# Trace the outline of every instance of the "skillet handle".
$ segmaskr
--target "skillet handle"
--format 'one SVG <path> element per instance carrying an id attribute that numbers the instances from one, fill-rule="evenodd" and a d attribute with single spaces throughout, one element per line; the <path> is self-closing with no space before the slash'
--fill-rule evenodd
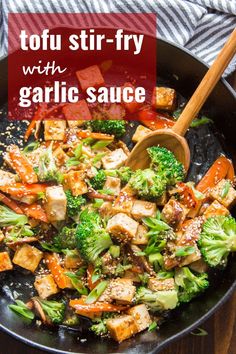
<path id="1" fill-rule="evenodd" d="M 236 52 L 236 27 L 222 49 L 218 55 L 212 66 L 210 67 L 197 88 L 181 114 L 178 120 L 173 127 L 172 130 L 179 135 L 184 136 L 194 118 L 196 117 L 203 105 L 212 91 L 219 80 L 221 76 Z"/>

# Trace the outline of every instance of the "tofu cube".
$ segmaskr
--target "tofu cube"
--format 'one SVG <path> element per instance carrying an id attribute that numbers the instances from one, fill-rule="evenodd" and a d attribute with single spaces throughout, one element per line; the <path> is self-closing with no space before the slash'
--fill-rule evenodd
<path id="1" fill-rule="evenodd" d="M 113 209 L 112 206 L 112 202 L 106 201 L 107 202 L 103 202 L 103 203 L 99 209 L 99 212 L 102 218 L 108 218 L 114 215 Z"/>
<path id="2" fill-rule="evenodd" d="M 69 127 L 72 128 L 78 127 L 83 125 L 85 120 L 91 120 L 92 118 L 91 114 L 86 101 L 85 100 L 81 100 L 78 102 L 65 105 L 62 110 L 65 117 L 67 121 Z"/>
<path id="3" fill-rule="evenodd" d="M 201 255 L 200 251 L 195 243 L 194 248 L 195 246 L 195 252 L 185 257 L 181 257 L 181 262 L 180 260 L 179 266 L 182 267 L 188 265 L 201 259 Z"/>
<path id="4" fill-rule="evenodd" d="M 175 282 L 173 278 L 163 279 L 153 278 L 149 278 L 148 283 L 148 288 L 153 291 L 155 292 L 158 291 L 170 290 L 175 289 Z"/>
<path id="5" fill-rule="evenodd" d="M 120 148 L 113 151 L 106 155 L 102 158 L 102 162 L 104 169 L 108 169 L 106 170 L 112 169 L 116 169 L 122 166 L 126 161 L 128 157 L 127 156 L 124 152 L 122 148 Z"/>
<path id="6" fill-rule="evenodd" d="M 45 194 L 46 198 L 44 206 L 45 206 L 45 209 L 48 219 L 50 222 L 59 221 L 65 220 L 66 217 L 67 199 L 62 186 L 52 186 L 46 188 L 46 192 Z"/>
<path id="7" fill-rule="evenodd" d="M 140 332 L 144 330 L 149 327 L 149 326 L 152 322 L 152 321 L 147 308 L 145 304 L 141 304 L 130 308 L 127 312 L 130 315 L 134 318 L 138 332 Z"/>
<path id="8" fill-rule="evenodd" d="M 115 300 L 122 304 L 131 304 L 133 300 L 136 291 L 136 287 L 132 285 L 132 280 L 123 278 L 118 278 L 116 279 L 111 281 L 109 286 L 110 290 L 110 295 L 111 299 Z"/>
<path id="9" fill-rule="evenodd" d="M 171 226 L 175 228 L 179 228 L 178 227 L 185 219 L 189 211 L 187 208 L 176 200 L 174 199 L 170 199 L 166 205 L 164 207 L 162 211 L 162 215 L 164 220 Z"/>
<path id="10" fill-rule="evenodd" d="M 114 214 L 119 212 L 129 214 L 127 215 L 131 215 L 131 211 L 133 206 L 134 201 L 134 197 L 122 190 L 121 192 L 115 200 L 112 207 Z"/>
<path id="11" fill-rule="evenodd" d="M 131 337 L 138 332 L 137 327 L 134 318 L 130 315 L 124 315 L 110 319 L 107 320 L 106 323 L 108 330 L 110 334 L 113 339 L 119 342 L 121 342 Z"/>
<path id="12" fill-rule="evenodd" d="M 215 186 L 217 187 L 212 188 L 210 192 L 210 197 L 213 199 L 215 199 L 227 208 L 229 208 L 233 206 L 235 204 L 236 200 L 236 190 L 232 187 L 233 186 L 228 184 L 231 183 L 227 180 L 223 179 Z M 225 188 L 228 186 L 229 186 L 228 191 L 225 192 Z"/>
<path id="13" fill-rule="evenodd" d="M 17 175 L 10 172 L 5 171 L 0 169 L 0 186 L 9 185 L 16 183 Z"/>
<path id="14" fill-rule="evenodd" d="M 111 191 L 113 195 L 118 195 L 120 193 L 121 185 L 121 180 L 119 178 L 107 176 L 106 181 L 104 185 L 104 189 L 107 189 Z"/>
<path id="15" fill-rule="evenodd" d="M 169 88 L 165 87 L 157 87 L 155 88 L 154 89 L 152 99 L 152 104 L 153 108 L 158 109 L 171 111 L 174 110 L 175 104 L 176 93 L 174 89 Z"/>
<path id="16" fill-rule="evenodd" d="M 37 291 L 39 295 L 42 299 L 45 299 L 52 295 L 57 294 L 59 291 L 59 289 L 56 284 L 52 275 L 50 273 L 49 275 L 41 276 L 37 276 L 34 283 L 34 286 Z"/>
<path id="17" fill-rule="evenodd" d="M 111 233 L 114 236 L 118 238 L 122 239 L 122 241 L 127 241 L 135 237 L 138 227 L 138 223 L 134 220 L 125 214 L 123 213 L 118 213 L 108 220 L 107 227 L 107 231 Z"/>
<path id="18" fill-rule="evenodd" d="M 73 196 L 78 196 L 87 193 L 88 189 L 87 185 L 84 180 L 85 176 L 83 171 L 70 171 L 66 176 L 66 182 L 68 187 L 71 191 Z"/>
<path id="19" fill-rule="evenodd" d="M 136 130 L 133 136 L 132 135 L 132 140 L 135 144 L 136 143 L 139 141 L 152 131 L 148 128 L 142 125 L 139 125 L 136 129 Z"/>
<path id="20" fill-rule="evenodd" d="M 57 149 L 53 151 L 53 155 L 55 159 L 56 165 L 59 167 L 63 166 L 69 158 L 69 157 L 64 151 L 61 147 L 58 147 Z"/>
<path id="21" fill-rule="evenodd" d="M 78 269 L 83 263 L 83 261 L 80 256 L 78 252 L 79 251 L 74 250 L 72 254 L 71 252 L 67 254 L 66 255 L 64 261 L 65 268 L 70 269 Z"/>
<path id="22" fill-rule="evenodd" d="M 76 75 L 82 89 L 82 91 L 86 91 L 88 87 L 94 87 L 96 88 L 101 86 L 104 85 L 104 79 L 100 70 L 98 66 L 96 65 L 94 65 L 78 71 L 77 70 Z"/>
<path id="23" fill-rule="evenodd" d="M 226 208 L 220 203 L 216 200 L 210 204 L 206 209 L 203 214 L 206 218 L 207 218 L 218 215 L 222 215 L 226 216 L 229 215 L 229 210 Z"/>
<path id="24" fill-rule="evenodd" d="M 43 257 L 43 252 L 42 252 L 35 247 L 27 244 L 24 244 L 24 245 L 18 248 L 15 253 L 13 259 L 13 263 L 19 266 L 32 272 L 34 272 L 37 268 L 40 262 Z"/>
<path id="25" fill-rule="evenodd" d="M 139 200 L 135 200 L 131 211 L 132 216 L 137 220 L 140 220 L 145 217 L 155 217 L 157 210 L 156 204 L 151 202 Z"/>
<path id="26" fill-rule="evenodd" d="M 141 282 L 141 280 L 137 273 L 132 272 L 132 270 L 126 270 L 124 274 L 123 278 L 128 279 L 130 279 L 132 282 L 139 283 Z"/>
<path id="27" fill-rule="evenodd" d="M 1 272 L 13 269 L 13 267 L 9 254 L 6 252 L 0 252 L 0 272 Z"/>
<path id="28" fill-rule="evenodd" d="M 130 243 L 137 245 L 146 245 L 148 242 L 148 238 L 147 234 L 148 232 L 147 228 L 143 225 L 138 225 L 137 233 L 136 234 L 132 240 L 132 242 Z"/>
<path id="29" fill-rule="evenodd" d="M 54 140 L 63 141 L 65 137 L 66 125 L 66 121 L 64 120 L 54 120 L 50 119 L 52 120 L 44 120 L 44 137 L 45 141 Z"/>

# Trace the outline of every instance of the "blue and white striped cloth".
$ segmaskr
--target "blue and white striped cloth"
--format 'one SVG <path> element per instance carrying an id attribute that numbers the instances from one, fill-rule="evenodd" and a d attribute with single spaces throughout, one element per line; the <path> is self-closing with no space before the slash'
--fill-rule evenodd
<path id="1" fill-rule="evenodd" d="M 24 13 L 26 12 L 31 13 L 40 12 L 59 13 L 63 12 L 74 13 L 78 12 L 87 13 L 95 13 L 124 12 L 130 13 L 145 12 L 152 12 L 157 14 L 157 36 L 179 44 L 187 48 L 208 64 L 212 63 L 229 35 L 236 26 L 236 0 L 63 0 L 0 0 L 2 3 L 0 23 L 1 28 L 0 35 L 0 55 L 5 55 L 7 52 L 7 17 L 9 12 Z M 236 68 L 236 57 L 226 69 L 225 75 L 232 73 Z"/>

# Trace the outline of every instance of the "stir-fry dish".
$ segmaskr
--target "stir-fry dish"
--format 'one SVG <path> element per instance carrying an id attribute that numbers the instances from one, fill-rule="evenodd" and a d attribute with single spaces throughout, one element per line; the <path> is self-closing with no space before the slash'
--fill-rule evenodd
<path id="1" fill-rule="evenodd" d="M 80 329 L 80 324 L 86 317 L 90 324 L 90 330 L 97 335 L 110 337 L 119 342 L 145 330 L 156 330 L 167 313 L 198 296 L 208 288 L 210 268 L 222 268 L 226 266 L 230 253 L 236 250 L 236 220 L 230 215 L 230 209 L 236 200 L 236 191 L 234 187 L 234 169 L 231 161 L 224 156 L 219 156 L 198 184 L 186 180 L 186 171 L 170 150 L 160 146 L 153 146 L 147 149 L 151 165 L 146 169 L 133 171 L 125 165 L 130 152 L 125 143 L 121 139 L 126 133 L 127 126 L 134 123 L 125 121 L 126 113 L 136 114 L 139 118 L 139 123 L 131 139 L 135 143 L 152 130 L 171 126 L 175 123 L 171 117 L 174 111 L 175 90 L 158 86 L 154 91 L 152 105 L 141 107 L 137 103 L 88 106 L 84 99 L 78 103 L 55 106 L 40 105 L 24 136 L 26 141 L 34 132 L 35 140 L 22 148 L 15 145 L 8 146 L 3 156 L 4 162 L 0 172 L 0 270 L 7 277 L 10 272 L 27 272 L 34 276 L 34 296 L 26 300 L 19 297 L 8 307 L 22 317 L 49 327 L 61 325 Z M 84 121 L 85 114 L 92 117 Z M 38 133 L 43 129 L 43 139 Z M 55 111 L 60 117 L 55 119 Z"/>

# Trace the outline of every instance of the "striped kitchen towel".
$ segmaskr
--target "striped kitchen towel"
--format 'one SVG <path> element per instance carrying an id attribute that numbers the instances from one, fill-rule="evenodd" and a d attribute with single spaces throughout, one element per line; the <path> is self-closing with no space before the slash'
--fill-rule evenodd
<path id="1" fill-rule="evenodd" d="M 214 60 L 229 35 L 236 26 L 236 0 L 65 0 L 36 0 L 32 1 L 26 0 L 2 0 L 0 24 L 1 28 L 0 35 L 1 50 L 0 54 L 4 56 L 7 52 L 7 17 L 9 12 L 24 13 L 46 12 L 51 13 L 74 13 L 78 12 L 87 13 L 99 13 L 120 12 L 135 13 L 140 12 L 157 13 L 157 36 L 186 47 L 200 58 L 210 65 Z M 225 71 L 225 76 L 236 70 L 236 57 Z"/>

